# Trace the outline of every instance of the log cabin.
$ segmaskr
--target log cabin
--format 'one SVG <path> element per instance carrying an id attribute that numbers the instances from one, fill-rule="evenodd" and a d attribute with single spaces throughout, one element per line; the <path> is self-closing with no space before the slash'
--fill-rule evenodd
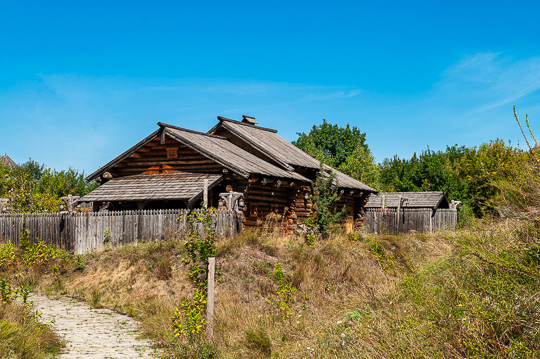
<path id="1" fill-rule="evenodd" d="M 159 122 L 158 129 L 126 151 L 87 177 L 88 181 L 95 180 L 103 184 L 82 198 L 79 202 L 93 202 L 95 212 L 106 204 L 109 210 L 155 209 L 170 208 L 193 208 L 200 206 L 203 196 L 203 182 L 207 183 L 209 206 L 219 207 L 224 205 L 220 194 L 234 192 L 242 197 L 240 209 L 244 216 L 244 226 L 248 228 L 261 226 L 270 213 L 283 219 L 289 233 L 311 213 L 310 191 L 321 166 L 320 162 L 296 147 L 278 135 L 276 130 L 258 126 L 254 117 L 246 116 L 240 121 L 218 116 L 218 123 L 206 133 L 191 130 Z M 341 194 L 339 206 L 345 205 L 347 209 L 346 227 L 349 231 L 362 225 L 363 208 L 371 193 L 378 193 L 374 189 L 324 164 L 323 170 L 328 173 L 333 172 Z"/>

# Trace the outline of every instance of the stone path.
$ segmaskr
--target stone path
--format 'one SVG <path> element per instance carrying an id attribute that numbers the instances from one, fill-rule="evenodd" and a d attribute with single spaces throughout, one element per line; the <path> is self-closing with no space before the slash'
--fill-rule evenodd
<path id="1" fill-rule="evenodd" d="M 41 322 L 50 323 L 54 320 L 52 327 L 66 342 L 66 347 L 63 352 L 57 358 L 155 358 L 159 353 L 152 349 L 150 341 L 137 339 L 137 334 L 138 323 L 133 319 L 106 309 L 90 309 L 89 305 L 82 303 L 70 298 L 50 299 L 44 296 L 34 294 L 29 298 L 34 304 L 34 309 L 41 312 Z"/>

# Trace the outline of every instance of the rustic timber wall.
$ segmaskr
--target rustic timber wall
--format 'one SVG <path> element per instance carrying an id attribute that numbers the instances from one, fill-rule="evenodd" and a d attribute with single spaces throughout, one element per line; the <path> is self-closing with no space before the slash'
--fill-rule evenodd
<path id="1" fill-rule="evenodd" d="M 158 135 L 150 142 L 113 167 L 109 171 L 114 177 L 139 174 L 149 170 L 150 167 L 163 166 L 168 166 L 173 171 L 216 173 L 222 172 L 222 166 L 184 145 L 180 144 L 176 141 L 168 137 L 165 137 L 165 143 L 161 144 L 161 137 Z M 168 158 L 166 150 L 172 148 L 177 150 L 178 158 Z"/>
<path id="2" fill-rule="evenodd" d="M 364 217 L 364 226 L 369 233 L 390 233 L 394 234 L 401 233 L 406 233 L 411 231 L 424 232 L 428 233 L 438 230 L 455 230 L 457 223 L 457 209 L 439 209 L 434 213 L 430 208 L 402 208 L 398 216 L 397 209 L 374 209 L 370 208 L 365 210 Z"/>
<path id="3" fill-rule="evenodd" d="M 184 236 L 187 228 L 187 218 L 189 211 L 185 210 L 151 210 L 107 212 L 38 214 L 0 214 L 0 241 L 10 242 L 19 247 L 23 223 L 27 230 L 29 240 L 31 244 L 39 239 L 44 242 L 77 254 L 102 250 L 106 245 L 115 246 L 120 246 L 148 241 L 156 241 L 171 238 L 180 238 Z M 216 233 L 221 236 L 232 236 L 241 229 L 242 214 L 236 215 L 225 210 L 217 210 L 213 220 L 216 225 Z M 201 228 L 200 224 L 196 224 L 196 228 Z"/>

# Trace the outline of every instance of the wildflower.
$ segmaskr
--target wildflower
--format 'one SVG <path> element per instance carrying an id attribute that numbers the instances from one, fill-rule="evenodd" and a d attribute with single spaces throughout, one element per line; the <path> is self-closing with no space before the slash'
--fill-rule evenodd
<path id="1" fill-rule="evenodd" d="M 345 337 L 345 333 L 342 333 L 341 336 L 343 339 Z"/>
<path id="2" fill-rule="evenodd" d="M 337 321 L 337 324 L 341 324 L 342 323 L 341 319 L 340 321 Z"/>

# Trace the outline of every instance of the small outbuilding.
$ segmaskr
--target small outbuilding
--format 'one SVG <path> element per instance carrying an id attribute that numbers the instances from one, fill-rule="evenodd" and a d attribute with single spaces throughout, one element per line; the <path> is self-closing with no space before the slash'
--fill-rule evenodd
<path id="1" fill-rule="evenodd" d="M 368 201 L 365 206 L 364 224 L 368 232 L 377 233 L 383 232 L 400 233 L 404 233 L 414 230 L 420 232 L 431 232 L 436 229 L 447 229 L 454 230 L 457 224 L 457 206 L 462 202 L 456 201 L 449 201 L 445 191 L 427 191 L 425 192 L 383 192 L 371 194 Z"/>

